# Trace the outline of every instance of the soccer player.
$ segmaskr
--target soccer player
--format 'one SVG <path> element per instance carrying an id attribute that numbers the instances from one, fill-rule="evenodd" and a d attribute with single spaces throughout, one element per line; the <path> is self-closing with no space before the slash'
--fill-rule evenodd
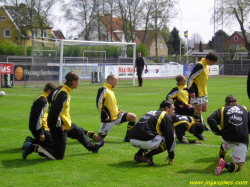
<path id="1" fill-rule="evenodd" d="M 143 85 L 143 74 L 144 66 L 146 67 L 146 71 L 148 71 L 147 66 L 147 64 L 145 58 L 143 57 L 142 56 L 141 52 L 138 52 L 138 57 L 136 59 L 135 63 L 135 67 L 137 71 L 138 80 L 139 86 L 137 87 L 142 87 Z"/>
<path id="2" fill-rule="evenodd" d="M 93 153 L 97 153 L 100 148 L 104 145 L 104 139 L 97 144 L 92 143 L 87 137 L 84 133 L 84 129 L 79 127 L 71 121 L 71 118 L 69 113 L 70 107 L 70 93 L 72 90 L 77 88 L 80 82 L 80 78 L 79 75 L 73 72 L 70 72 L 65 75 L 66 81 L 63 85 L 58 86 L 55 90 L 51 95 L 50 107 L 47 120 L 50 130 L 53 141 L 53 145 L 51 149 L 46 147 L 43 147 L 39 145 L 30 143 L 31 142 L 25 142 L 23 146 L 23 159 L 26 159 L 28 155 L 34 152 L 38 152 L 40 156 L 41 154 L 48 158 L 53 160 L 58 159 L 63 159 L 65 152 L 67 140 L 67 136 L 73 139 L 77 139 L 86 149 L 93 152 Z"/>
<path id="3" fill-rule="evenodd" d="M 187 144 L 204 144 L 201 142 L 197 142 L 194 140 L 190 140 L 186 138 L 185 133 L 187 131 L 188 131 L 200 140 L 205 140 L 202 135 L 202 134 L 204 130 L 203 125 L 200 123 L 196 123 L 193 118 L 194 117 L 189 116 L 174 114 L 172 117 L 173 124 L 175 128 L 175 132 L 177 137 L 180 143 L 181 142 Z"/>
<path id="4" fill-rule="evenodd" d="M 125 122 L 128 121 L 127 130 L 124 140 L 124 142 L 129 142 L 128 137 L 130 131 L 133 127 L 135 125 L 136 119 L 136 115 L 132 113 L 128 113 L 118 109 L 117 102 L 115 95 L 113 91 L 113 88 L 115 88 L 118 82 L 118 78 L 114 75 L 109 75 L 107 78 L 107 84 L 106 84 L 98 90 L 97 96 L 96 99 L 96 105 L 101 115 L 101 125 L 97 135 L 93 132 L 88 132 L 88 136 L 96 141 L 99 141 L 104 139 L 111 130 L 112 129 L 114 125 L 120 125 Z"/>
<path id="5" fill-rule="evenodd" d="M 143 115 L 139 120 L 131 131 L 129 137 L 131 145 L 137 148 L 140 148 L 134 157 L 134 160 L 138 162 L 143 162 L 149 165 L 156 165 L 153 161 L 153 156 L 163 152 L 167 150 L 168 152 L 168 156 L 165 161 L 168 161 L 169 165 L 174 163 L 174 151 L 176 143 L 174 139 L 174 127 L 171 118 L 174 112 L 174 106 L 172 102 L 167 100 L 161 102 L 159 110 L 151 111 Z M 150 153 L 146 151 L 151 150 Z"/>
<path id="6" fill-rule="evenodd" d="M 249 136 L 250 124 L 249 117 L 249 112 L 247 108 L 238 104 L 236 96 L 230 95 L 225 98 L 225 106 L 217 110 L 211 115 L 208 117 L 207 121 L 212 131 L 215 135 L 222 136 L 222 143 L 220 147 L 218 165 L 214 172 L 216 175 L 220 175 L 224 167 L 230 172 L 237 172 L 241 170 L 246 159 L 247 151 L 248 153 Z M 225 155 L 232 147 L 233 149 L 230 156 L 233 158 L 233 162 L 225 162 Z M 219 130 L 218 125 L 221 125 Z"/>
<path id="7" fill-rule="evenodd" d="M 181 115 L 193 116 L 194 114 L 194 109 L 193 105 L 189 103 L 189 96 L 188 89 L 186 83 L 186 79 L 184 75 L 177 75 L 176 78 L 175 77 L 177 87 L 174 87 L 168 94 L 166 98 L 167 100 L 171 100 L 174 103 L 175 107 L 175 113 Z"/>
<path id="8" fill-rule="evenodd" d="M 217 54 L 213 53 L 207 53 L 206 58 L 202 58 L 201 61 L 196 64 L 189 77 L 188 82 L 188 87 L 190 96 L 191 98 L 189 103 L 194 104 L 194 118 L 197 123 L 201 123 L 202 121 L 201 116 L 201 112 L 205 112 L 207 111 L 208 103 L 207 88 L 209 72 L 209 68 L 208 65 L 213 65 L 218 61 L 218 57 Z M 205 130 L 210 130 L 207 128 L 205 128 Z"/>
<path id="9" fill-rule="evenodd" d="M 46 145 L 51 146 L 52 144 L 52 140 L 50 132 L 47 123 L 47 111 L 49 104 L 48 99 L 48 95 L 55 90 L 56 86 L 52 83 L 50 82 L 45 85 L 44 90 L 43 88 L 44 93 L 36 98 L 31 108 L 29 120 L 29 129 L 34 137 L 36 138 L 34 139 L 29 136 L 25 140 L 31 142 L 34 144 Z"/>

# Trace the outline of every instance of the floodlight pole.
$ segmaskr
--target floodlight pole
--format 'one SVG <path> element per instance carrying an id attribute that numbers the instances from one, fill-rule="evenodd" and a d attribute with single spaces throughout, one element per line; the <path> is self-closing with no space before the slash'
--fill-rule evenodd
<path id="1" fill-rule="evenodd" d="M 63 59 L 63 52 L 64 40 L 61 40 L 60 56 L 60 60 L 59 73 L 59 84 L 62 84 L 62 73 Z"/>
<path id="2" fill-rule="evenodd" d="M 135 64 L 136 50 L 136 44 L 134 44 L 133 47 L 133 85 L 135 85 L 135 70 L 134 72 L 135 68 Z"/>

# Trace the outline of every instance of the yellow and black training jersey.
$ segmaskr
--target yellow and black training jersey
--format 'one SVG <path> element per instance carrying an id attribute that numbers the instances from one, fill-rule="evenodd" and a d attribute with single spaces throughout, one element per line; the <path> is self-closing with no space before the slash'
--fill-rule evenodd
<path id="1" fill-rule="evenodd" d="M 66 130 L 70 129 L 71 125 L 71 119 L 69 111 L 70 111 L 70 94 L 69 94 L 72 89 L 66 85 L 64 84 L 59 86 L 58 86 L 52 94 L 49 95 L 51 95 L 50 106 L 48 114 L 48 125 L 50 129 L 58 127 L 61 127 L 61 125 L 64 125 L 65 130 Z"/>
<path id="2" fill-rule="evenodd" d="M 211 115 L 208 117 L 207 121 L 213 133 L 216 135 L 222 136 L 223 139 L 230 142 L 234 142 L 246 144 L 248 147 L 249 139 L 249 133 L 250 127 L 249 112 L 247 108 L 243 106 L 239 105 L 234 105 L 236 106 L 229 106 L 223 107 L 217 110 Z M 219 130 L 218 125 L 220 125 L 220 129 Z"/>
<path id="3" fill-rule="evenodd" d="M 160 135 L 161 135 L 166 138 L 165 139 L 165 140 L 167 147 L 168 152 L 171 158 L 173 159 L 174 155 L 175 142 L 174 137 L 174 129 L 172 121 L 170 117 L 165 111 L 158 110 L 156 111 L 151 111 L 143 115 L 136 124 L 131 130 L 129 135 L 129 139 L 134 139 L 142 141 L 147 141 L 152 140 L 155 136 Z"/>
<path id="4" fill-rule="evenodd" d="M 112 85 L 108 84 L 105 84 L 103 88 L 102 86 L 98 91 L 96 99 L 96 105 L 101 115 L 101 121 L 104 122 L 105 122 L 105 120 L 108 116 L 110 119 L 110 121 L 113 121 L 117 119 L 119 111 L 118 112 L 117 101 L 115 95 L 112 89 Z"/>
<path id="5" fill-rule="evenodd" d="M 195 124 L 194 118 L 190 116 L 180 115 L 175 114 L 172 116 L 172 120 L 175 128 L 175 132 L 178 140 L 181 142 L 186 144 L 191 143 L 196 143 L 196 141 L 195 140 L 191 140 L 187 139 L 185 135 L 186 131 L 189 131 L 192 125 Z M 196 137 L 200 140 L 203 140 L 203 138 L 202 136 L 198 136 Z"/>
<path id="6" fill-rule="evenodd" d="M 205 60 L 205 58 L 202 58 L 201 61 L 196 64 L 189 77 L 188 81 L 188 85 L 189 93 L 195 93 L 196 97 L 203 97 L 207 95 L 207 86 L 208 82 L 209 68 L 207 63 Z"/>
<path id="7" fill-rule="evenodd" d="M 189 95 L 188 90 L 186 85 L 178 85 L 178 86 L 172 89 L 168 94 L 166 98 L 166 100 L 171 100 L 174 104 L 177 101 L 179 101 L 179 104 L 182 104 L 188 106 L 189 104 Z"/>
<path id="8" fill-rule="evenodd" d="M 48 101 L 47 99 L 48 95 L 45 91 L 44 93 L 35 99 L 31 108 L 29 120 L 29 130 L 33 132 L 38 131 L 40 131 L 41 136 L 42 135 L 44 134 L 44 130 L 49 130 L 47 123 L 47 112 L 46 114 L 48 107 Z"/>

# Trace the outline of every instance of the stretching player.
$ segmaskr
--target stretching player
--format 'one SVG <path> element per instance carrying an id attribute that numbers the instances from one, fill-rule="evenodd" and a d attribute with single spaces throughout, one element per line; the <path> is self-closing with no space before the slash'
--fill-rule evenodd
<path id="1" fill-rule="evenodd" d="M 193 118 L 193 117 L 182 115 L 174 114 L 172 117 L 173 124 L 175 128 L 175 132 L 177 137 L 180 143 L 181 142 L 186 144 L 190 143 L 203 144 L 202 142 L 197 142 L 194 140 L 190 140 L 186 138 L 185 133 L 187 131 L 188 131 L 200 140 L 205 140 L 202 135 L 202 133 L 204 130 L 203 125 L 200 123 L 196 123 Z"/>
<path id="2" fill-rule="evenodd" d="M 189 103 L 194 104 L 194 118 L 197 123 L 202 123 L 201 114 L 201 112 L 206 112 L 207 110 L 208 104 L 207 87 L 208 81 L 209 69 L 208 65 L 214 65 L 218 60 L 218 55 L 214 53 L 210 53 L 206 55 L 206 58 L 202 58 L 201 61 L 196 64 L 189 77 L 188 82 L 188 87 L 190 96 L 191 98 Z M 209 130 L 206 126 L 205 130 Z"/>
<path id="3" fill-rule="evenodd" d="M 169 165 L 174 163 L 174 151 L 176 143 L 174 139 L 174 129 L 173 124 L 171 118 L 174 112 L 174 106 L 172 102 L 167 100 L 163 100 L 160 106 L 159 110 L 149 112 L 143 115 L 131 131 L 129 136 L 131 145 L 137 148 L 140 148 L 134 157 L 134 160 L 138 162 L 142 162 L 146 163 L 150 165 L 156 165 L 153 161 L 153 156 L 163 152 L 167 150 L 168 152 L 168 156 L 165 161 L 168 161 Z M 150 152 L 146 152 L 149 148 Z"/>
<path id="4" fill-rule="evenodd" d="M 212 131 L 215 135 L 222 136 L 222 143 L 220 147 L 218 165 L 214 172 L 216 175 L 220 175 L 224 167 L 230 171 L 228 172 L 237 172 L 241 170 L 245 161 L 248 150 L 249 138 L 250 123 L 249 116 L 249 112 L 247 108 L 238 104 L 236 97 L 230 95 L 225 98 L 225 106 L 215 111 L 207 120 L 208 123 Z M 225 162 L 225 155 L 232 147 L 233 149 L 231 156 L 234 162 Z M 218 125 L 221 125 L 219 130 Z"/>
<path id="5" fill-rule="evenodd" d="M 101 115 L 101 125 L 97 135 L 93 132 L 92 131 L 86 132 L 84 133 L 89 137 L 94 139 L 95 141 L 99 141 L 104 139 L 111 130 L 112 129 L 114 125 L 120 125 L 123 123 L 128 121 L 127 127 L 127 131 L 124 140 L 124 142 L 129 142 L 128 136 L 130 131 L 134 126 L 136 121 L 136 115 L 132 113 L 128 113 L 120 110 L 118 110 L 117 102 L 113 89 L 117 85 L 118 79 L 115 75 L 109 75 L 107 78 L 107 84 L 106 84 L 98 90 L 98 91 L 96 99 L 96 105 Z"/>

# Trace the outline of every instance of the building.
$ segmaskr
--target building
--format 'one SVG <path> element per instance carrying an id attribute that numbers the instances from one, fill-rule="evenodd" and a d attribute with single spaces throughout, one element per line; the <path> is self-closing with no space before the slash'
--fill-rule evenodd
<path id="1" fill-rule="evenodd" d="M 113 17 L 109 16 L 111 15 L 107 15 L 105 16 L 100 16 L 98 20 L 100 24 L 96 23 L 92 23 L 92 25 L 96 25 L 95 29 L 93 29 L 93 31 L 89 37 L 91 41 L 99 41 L 97 40 L 103 41 L 122 42 L 126 42 L 125 35 L 123 31 L 123 21 L 121 18 Z M 148 48 L 150 58 L 156 56 L 155 44 L 155 40 L 151 30 L 148 30 L 145 38 L 144 43 Z M 168 48 L 162 36 L 159 36 L 157 41 L 158 45 L 158 57 L 164 57 L 168 55 Z M 137 44 L 138 45 L 143 42 L 143 39 L 146 32 L 143 30 L 136 30 L 134 36 L 133 41 L 129 41 L 129 42 L 133 42 Z M 123 52 L 122 56 L 126 56 L 126 48 L 127 47 L 123 48 Z M 78 39 L 81 40 L 85 40 L 82 36 Z M 99 28 L 97 28 L 97 25 L 99 25 Z M 99 34 L 98 32 L 99 29 Z"/>
<path id="2" fill-rule="evenodd" d="M 41 39 L 45 41 L 55 41 L 55 40 L 58 36 L 60 39 L 65 38 L 62 34 L 61 32 L 56 31 L 52 31 L 52 27 L 46 24 L 45 23 L 41 30 L 41 27 L 39 27 L 38 23 L 34 23 L 31 27 L 27 21 L 27 20 L 22 19 L 22 15 L 16 11 L 16 8 L 12 6 L 4 6 L 4 5 L 0 7 L 0 39 L 6 39 L 12 41 L 13 43 L 22 45 L 26 47 L 32 45 L 32 34 L 34 39 Z M 30 28 L 33 28 L 33 35 L 32 33 L 32 29 Z M 22 9 L 25 10 L 26 8 Z"/>
<path id="3" fill-rule="evenodd" d="M 225 43 L 225 47 L 228 48 L 230 48 L 238 50 L 242 48 L 243 47 L 245 47 L 245 42 L 243 37 L 242 32 L 238 31 L 235 31 L 229 38 Z M 247 33 L 246 31 L 246 36 L 248 41 L 250 42 L 250 33 Z"/>

